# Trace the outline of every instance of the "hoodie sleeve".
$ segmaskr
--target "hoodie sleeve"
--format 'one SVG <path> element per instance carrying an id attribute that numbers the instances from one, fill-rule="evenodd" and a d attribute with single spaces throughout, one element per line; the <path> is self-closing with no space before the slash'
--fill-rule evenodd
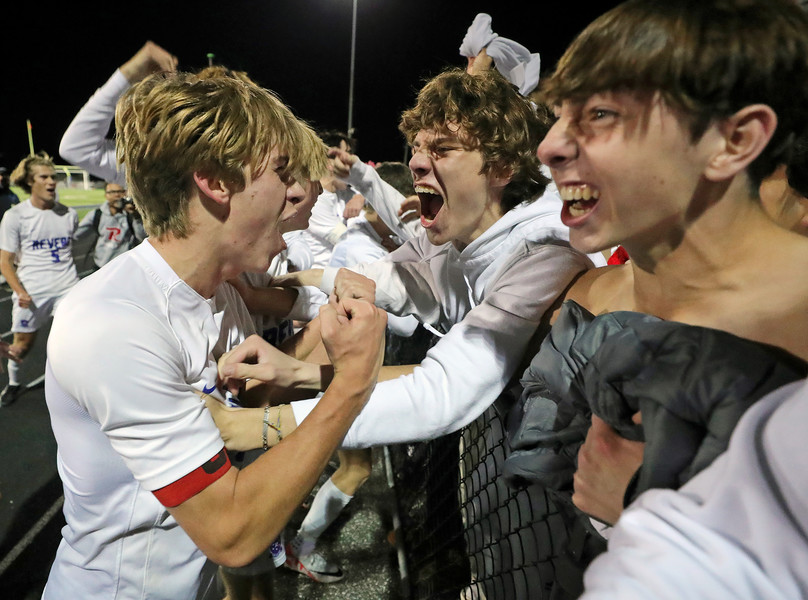
<path id="1" fill-rule="evenodd" d="M 346 181 L 359 192 L 376 211 L 382 220 L 402 241 L 406 241 L 416 236 L 422 230 L 419 221 L 402 222 L 397 214 L 405 198 L 400 192 L 381 178 L 374 168 L 367 164 L 359 161 L 352 166 Z"/>
<path id="2" fill-rule="evenodd" d="M 355 448 L 432 439 L 457 430 L 477 418 L 502 392 L 520 364 L 527 345 L 547 310 L 577 275 L 591 265 L 587 258 L 566 246 L 556 245 L 527 244 L 501 270 L 485 299 L 473 309 L 434 346 L 412 374 L 378 384 L 369 401 L 346 436 L 343 447 Z M 293 404 L 298 423 L 307 411 L 303 406 L 299 412 Z"/>
<path id="3" fill-rule="evenodd" d="M 438 248 L 428 243 L 426 236 L 422 235 L 409 241 L 391 253 L 373 262 L 353 265 L 349 269 L 376 281 L 376 306 L 398 316 L 414 315 L 423 323 L 434 325 L 438 323 L 441 315 L 440 288 L 436 283 L 428 256 Z M 339 268 L 330 266 L 325 268 L 319 289 L 328 296 L 334 289 L 335 281 Z"/>

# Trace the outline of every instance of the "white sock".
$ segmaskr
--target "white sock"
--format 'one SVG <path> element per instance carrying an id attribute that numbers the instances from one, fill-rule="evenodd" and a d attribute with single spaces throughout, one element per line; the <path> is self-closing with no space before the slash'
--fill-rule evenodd
<path id="1" fill-rule="evenodd" d="M 306 556 L 314 550 L 318 538 L 339 515 L 345 506 L 351 501 L 352 497 L 344 493 L 333 484 L 332 480 L 328 479 L 320 488 L 316 494 L 308 513 L 304 519 L 295 537 L 291 543 L 294 553 L 298 556 Z"/>
<path id="2" fill-rule="evenodd" d="M 8 380 L 8 385 L 19 385 L 19 369 L 20 365 L 16 362 L 9 359 L 7 364 Z"/>

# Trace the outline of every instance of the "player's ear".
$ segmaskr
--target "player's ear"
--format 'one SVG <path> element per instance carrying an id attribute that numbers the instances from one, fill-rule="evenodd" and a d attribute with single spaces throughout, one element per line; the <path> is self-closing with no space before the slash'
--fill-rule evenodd
<path id="1" fill-rule="evenodd" d="M 801 215 L 798 222 L 798 232 L 804 235 L 808 235 L 808 197 L 798 196 L 795 201 L 800 215 Z"/>
<path id="2" fill-rule="evenodd" d="M 200 171 L 194 171 L 193 176 L 194 181 L 199 190 L 201 195 L 219 204 L 225 204 L 229 202 L 231 195 L 231 190 L 220 178 L 209 175 Z"/>
<path id="3" fill-rule="evenodd" d="M 489 181 L 492 187 L 499 187 L 503 188 L 511 182 L 514 173 L 513 168 L 514 167 L 496 164 L 491 167 Z"/>
<path id="4" fill-rule="evenodd" d="M 745 107 L 720 122 L 717 126 L 720 134 L 719 145 L 708 164 L 705 176 L 709 179 L 716 181 L 726 180 L 745 170 L 760 154 L 769 142 L 777 125 L 777 116 L 772 108 L 763 104 L 753 104 Z"/>

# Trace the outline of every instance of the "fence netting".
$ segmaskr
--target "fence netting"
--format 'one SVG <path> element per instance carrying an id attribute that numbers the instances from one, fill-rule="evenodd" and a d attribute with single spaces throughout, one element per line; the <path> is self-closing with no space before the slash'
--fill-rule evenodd
<path id="1" fill-rule="evenodd" d="M 506 422 L 509 409 L 521 389 L 517 386 L 506 392 L 476 420 L 458 432 L 432 441 L 389 446 L 404 551 L 406 556 L 410 598 L 414 600 L 458 599 L 463 600 L 565 600 L 580 595 L 583 569 L 590 558 L 592 541 L 581 517 L 566 498 L 552 495 L 537 485 L 516 489 L 508 486 L 500 475 L 507 455 Z"/>

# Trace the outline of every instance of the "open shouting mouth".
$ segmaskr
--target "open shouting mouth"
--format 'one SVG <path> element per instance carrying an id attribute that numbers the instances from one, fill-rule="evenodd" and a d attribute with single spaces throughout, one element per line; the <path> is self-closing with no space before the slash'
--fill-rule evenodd
<path id="1" fill-rule="evenodd" d="M 576 221 L 584 217 L 594 209 L 598 202 L 600 195 L 600 191 L 586 184 L 578 185 L 566 185 L 558 187 L 561 198 L 564 202 L 564 207 L 562 213 L 562 220 Z"/>
<path id="2" fill-rule="evenodd" d="M 425 227 L 429 227 L 436 218 L 438 214 L 441 210 L 444 204 L 443 197 L 431 187 L 419 185 L 415 187 L 415 191 L 419 199 L 421 207 L 421 224 Z"/>

